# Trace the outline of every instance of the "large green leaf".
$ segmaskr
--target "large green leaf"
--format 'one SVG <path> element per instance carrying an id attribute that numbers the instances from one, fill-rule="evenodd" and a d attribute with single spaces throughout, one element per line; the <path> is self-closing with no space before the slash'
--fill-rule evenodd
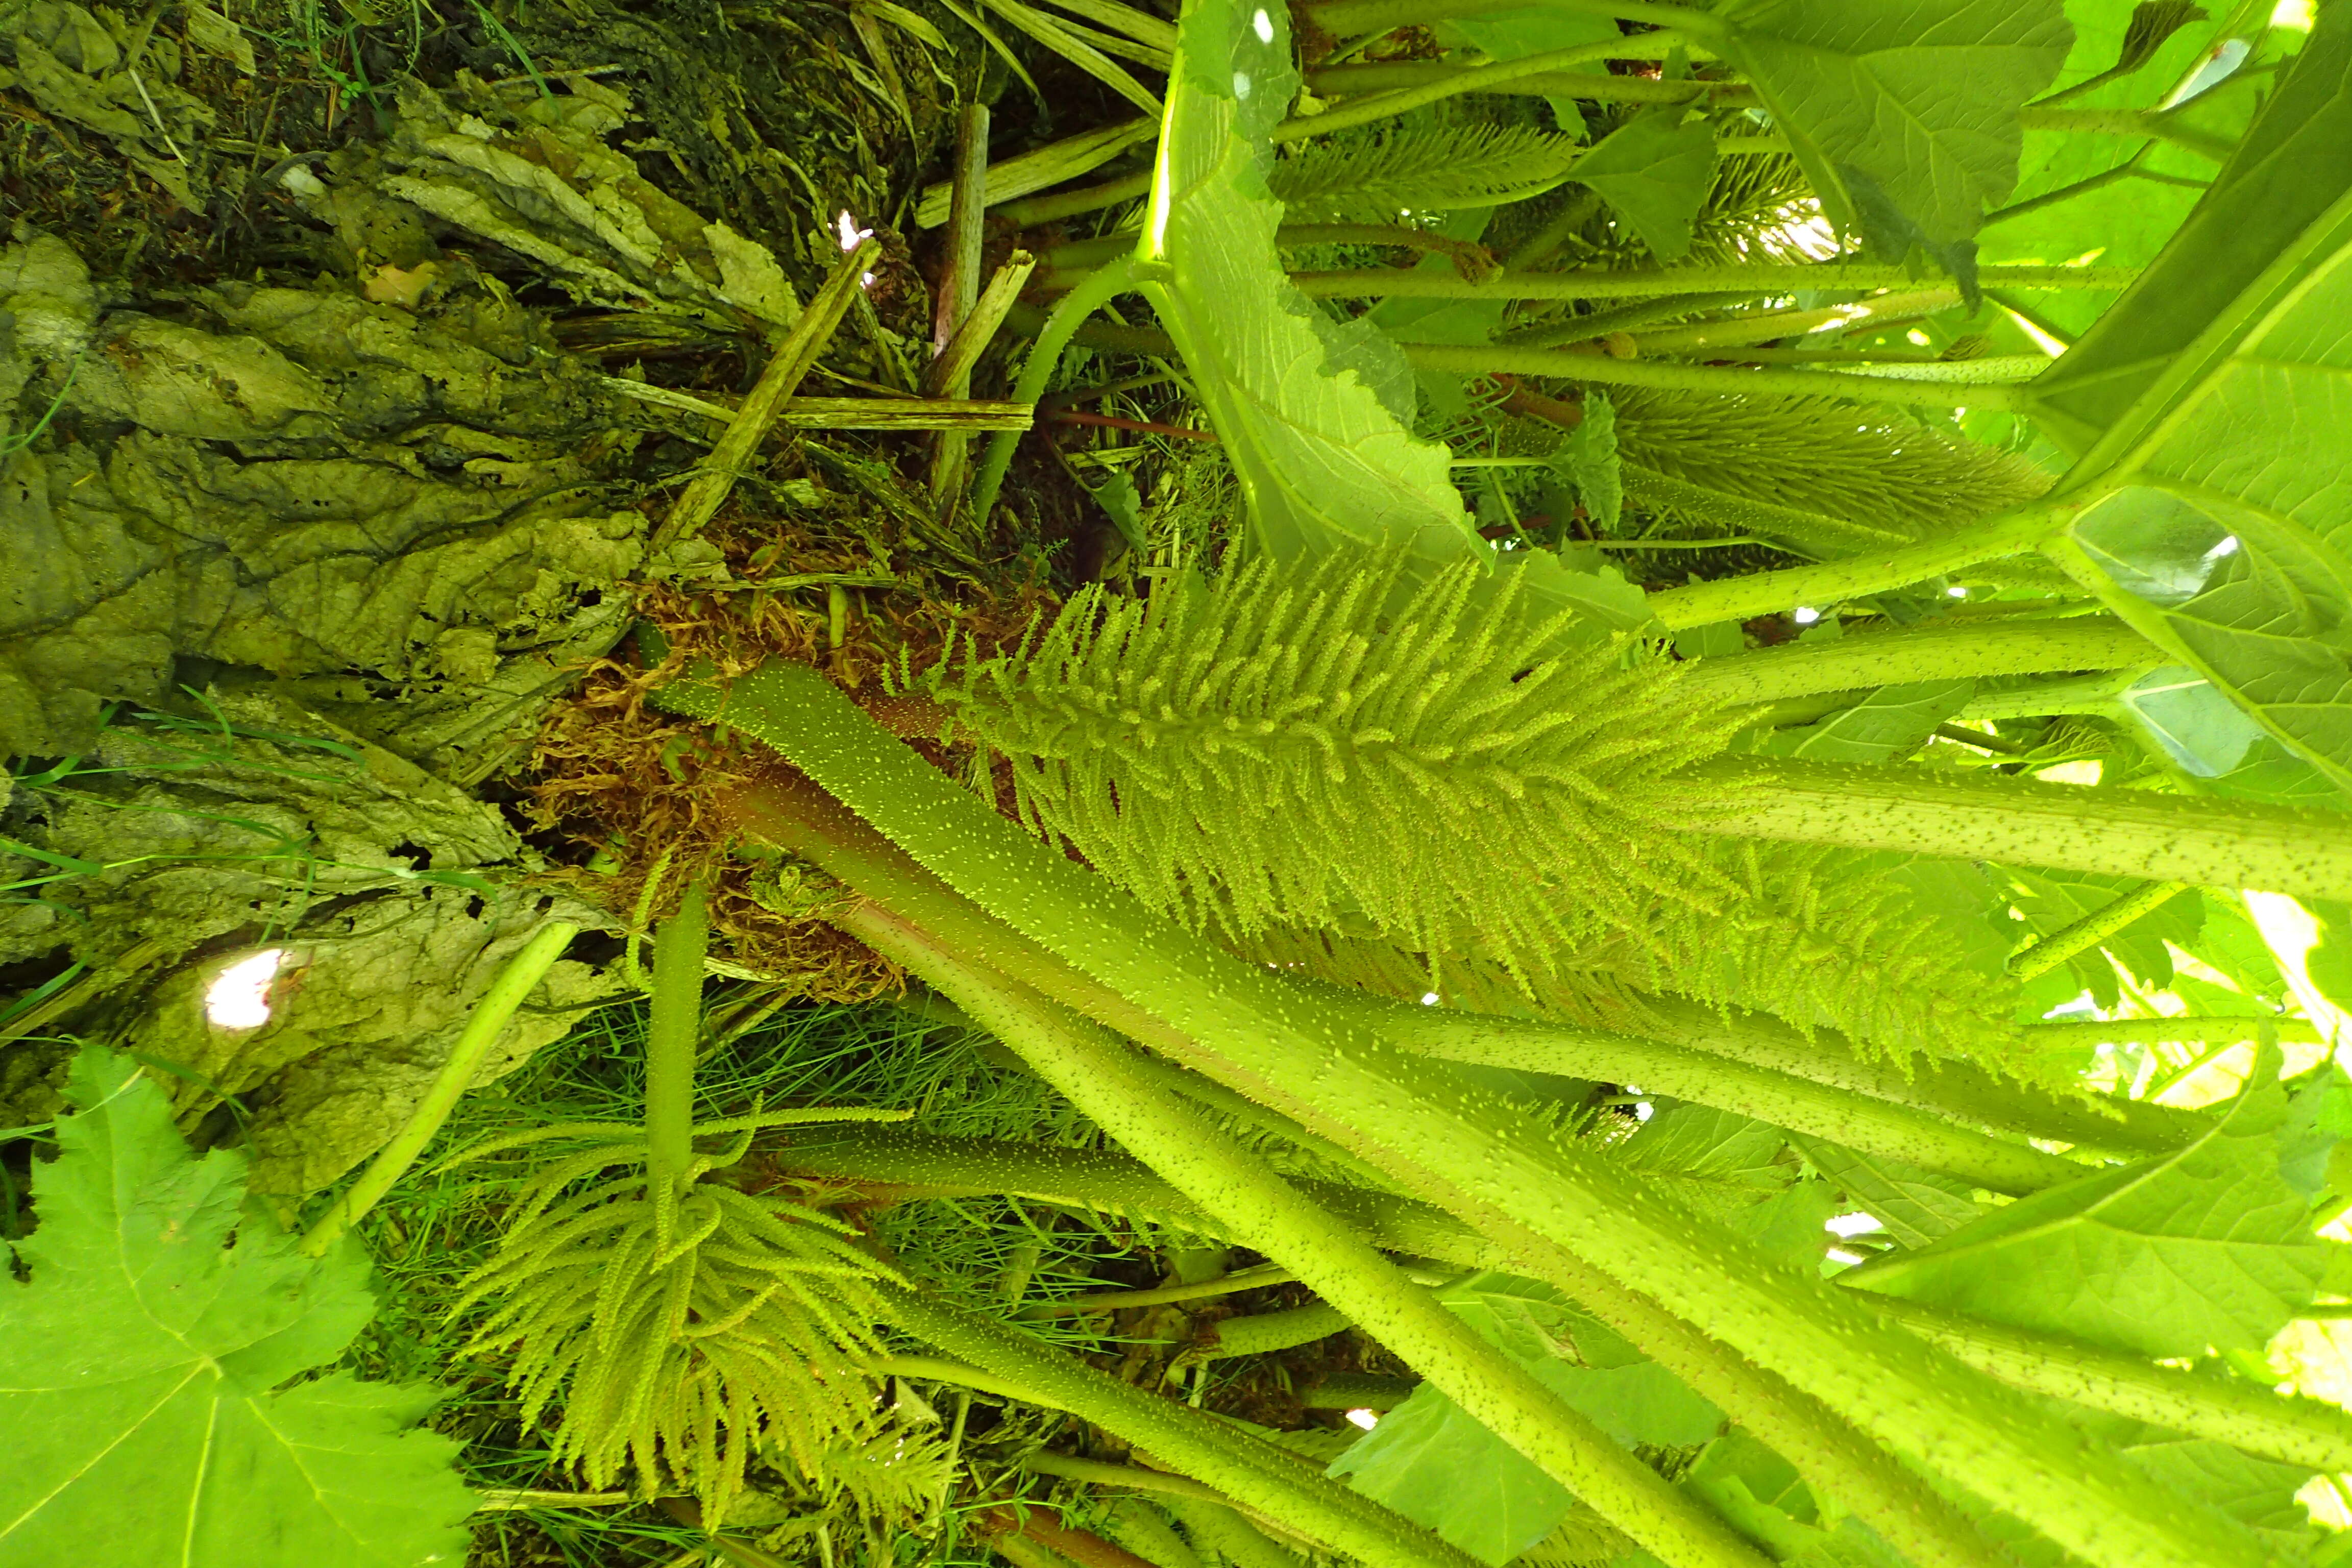
<path id="1" fill-rule="evenodd" d="M 1736 1430 L 1712 1443 L 1680 1480 L 1682 1487 L 1706 1499 L 1743 1534 L 1765 1547 L 1789 1568 L 1904 1568 L 1902 1558 L 1854 1518 L 1825 1522 L 1813 1498 L 1791 1465 L 1743 1433 Z"/>
<path id="2" fill-rule="evenodd" d="M 1761 750 L 1768 753 L 1824 762 L 1885 763 L 1906 757 L 1920 748 L 1940 725 L 1959 712 L 1974 694 L 1974 680 L 1965 678 L 1904 684 L 1878 689 L 1853 704 L 1812 723 L 1774 732 Z"/>
<path id="3" fill-rule="evenodd" d="M 1923 1247 L 1978 1219 L 1982 1212 L 1971 1197 L 1969 1184 L 1892 1160 L 1801 1136 L 1791 1141 L 1830 1181 L 1843 1188 L 1848 1201 L 1867 1213 L 1905 1247 Z"/>
<path id="4" fill-rule="evenodd" d="M 0 1429 L 8 1433 L 9 1460 L 0 1470 L 0 1563 L 31 1565 L 94 1561 L 192 1568 L 401 1568 L 464 1562 L 472 1498 L 450 1472 L 453 1441 L 410 1428 L 441 1395 L 436 1388 L 362 1383 L 341 1374 L 270 1391 L 336 1356 L 373 1312 L 363 1258 L 348 1251 L 314 1262 L 262 1219 L 239 1220 L 245 1162 L 232 1152 L 194 1158 L 173 1128 L 165 1097 L 127 1061 L 93 1047 L 76 1060 L 70 1095 L 80 1112 L 58 1119 L 61 1157 L 34 1173 L 39 1226 L 16 1247 L 30 1279 L 0 1283 Z"/>
<path id="5" fill-rule="evenodd" d="M 1612 20 L 1603 16 L 1549 5 L 1444 20 L 1435 27 L 1441 41 L 1467 43 L 1498 62 L 1589 44 L 1612 41 L 1620 35 Z M 1547 94 L 1560 131 L 1580 136 L 1585 127 L 1580 107 L 1573 98 Z M 1577 73 L 1607 74 L 1604 61 L 1565 68 Z"/>
<path id="6" fill-rule="evenodd" d="M 1267 188 L 1268 133 L 1286 113 L 1298 84 L 1284 9 L 1193 0 L 1181 22 L 1152 202 L 1138 255 L 1145 291 L 1180 348 L 1249 501 L 1254 532 L 1261 545 L 1284 557 L 1319 551 L 1337 539 L 1374 545 L 1407 542 L 1424 529 L 1464 540 L 1476 537 L 1449 477 L 1449 453 L 1409 432 L 1411 380 L 1399 352 L 1368 324 L 1334 322 L 1285 280 L 1274 239 L 1283 211 Z M 1403 388 L 1405 404 L 1382 400 L 1381 388 Z"/>
<path id="7" fill-rule="evenodd" d="M 2150 672 L 2122 693 L 2116 700 L 2124 714 L 2147 740 L 2184 770 L 2201 777 L 2220 777 L 2238 769 L 2263 731 L 2210 683 L 2184 667 L 2167 667 Z"/>
<path id="8" fill-rule="evenodd" d="M 1574 1497 L 1431 1385 L 1424 1384 L 1331 1465 L 1328 1473 L 1488 1564 L 1502 1564 L 1549 1535 L 1574 1507 Z"/>
<path id="9" fill-rule="evenodd" d="M 1702 120 L 1685 124 L 1680 110 L 1665 110 L 1640 115 L 1604 137 L 1577 162 L 1570 178 L 1598 194 L 1660 259 L 1673 261 L 1686 257 L 1692 242 L 1693 222 L 1714 184 L 1717 159 L 1713 130 Z"/>
<path id="10" fill-rule="evenodd" d="M 1979 234 L 1981 263 L 2063 265 L 2095 249 L 2101 265 L 2137 267 L 2151 262 L 2183 223 L 2202 193 L 2199 186 L 2176 182 L 2210 180 L 2216 165 L 2210 160 L 2175 145 L 2125 137 L 2028 128 L 2024 134 L 2018 182 L 2006 216 L 1988 223 Z M 2166 37 L 2137 71 L 2067 100 L 2069 110 L 2153 108 L 2189 78 L 2233 19 L 2230 5 L 2217 3 Z M 2054 87 L 2070 88 L 2105 72 L 2121 59 L 2139 0 L 2067 0 L 2076 43 Z M 2038 318 L 2071 336 L 2085 331 L 2116 299 L 2111 292 L 2070 289 L 2032 292 L 2031 304 Z M 2252 77 L 2230 91 L 2235 121 L 2219 129 L 2231 142 L 2237 141 L 2252 111 Z M 2082 184 L 2127 163 L 2141 174 L 2084 189 Z M 2071 189 L 2074 195 L 2019 212 L 2020 205 Z M 2200 105 L 2200 121 L 2211 112 Z"/>
<path id="11" fill-rule="evenodd" d="M 2289 1110 L 2274 1052 L 2264 1053 L 2247 1089 L 2208 1132 L 2175 1153 L 2084 1178 L 2012 1203 L 1925 1247 L 1883 1258 L 1845 1274 L 1845 1282 L 1876 1291 L 2158 1357 L 2202 1355 L 2210 1348 L 2258 1350 L 2309 1301 L 2326 1267 L 2326 1249 L 2309 1232 L 2304 1200 L 2280 1173 L 2280 1133 Z"/>
<path id="12" fill-rule="evenodd" d="M 1285 10 L 1220 0 L 1192 0 L 1181 19 L 1151 204 L 1136 255 L 1137 279 L 1181 351 L 1247 500 L 1254 544 L 1286 560 L 1349 546 L 1403 550 L 1432 568 L 1472 554 L 1498 569 L 1522 573 L 1528 592 L 1553 607 L 1573 609 L 1603 628 L 1638 629 L 1653 620 L 1642 593 L 1615 573 L 1570 572 L 1549 552 L 1499 552 L 1481 537 L 1452 482 L 1449 449 L 1412 435 L 1414 382 L 1398 349 L 1368 321 L 1336 321 L 1286 281 L 1274 239 L 1283 211 L 1268 189 L 1269 132 L 1286 114 L 1297 85 Z"/>
<path id="13" fill-rule="evenodd" d="M 2331 6 L 2214 189 L 2140 285 L 2031 389 L 2037 416 L 2094 445 L 2062 487 L 2083 509 L 2051 552 L 2130 623 L 2213 684 L 2272 736 L 2321 769 L 2338 787 L 2352 785 L 2352 495 L 2338 481 L 2339 455 L 2352 437 L 2352 346 L 2342 328 L 2352 307 L 2352 12 Z"/>
<path id="14" fill-rule="evenodd" d="M 1682 1102 L 1659 1108 L 1649 1121 L 1612 1150 L 1626 1165 L 1704 1212 L 1719 1215 L 1747 1208 L 1780 1192 L 1795 1177 L 1794 1169 L 1778 1160 L 1785 1135 L 1778 1129 L 1730 1111 Z"/>
<path id="15" fill-rule="evenodd" d="M 1876 246 L 1899 257 L 1919 243 L 1963 269 L 1983 212 L 2005 201 L 2015 184 L 2021 145 L 2019 110 L 2051 83 L 2066 58 L 2072 37 L 2059 0 L 1924 0 L 1909 5 L 1856 5 L 1842 0 L 1749 0 L 1725 11 L 1732 31 L 1716 43 L 1748 76 L 1809 174 L 1830 216 L 1842 228 L 1862 227 Z"/>
<path id="16" fill-rule="evenodd" d="M 1504 1563 L 1548 1536 L 1576 1506 L 1575 1497 L 1470 1416 L 1434 1386 L 1425 1383 L 1329 1466 L 1331 1474 L 1488 1563 Z M 1706 1442 L 1723 1428 L 1723 1415 L 1656 1363 L 1633 1355 L 1606 1355 L 1607 1365 L 1575 1366 L 1554 1353 L 1553 1342 L 1563 1322 L 1575 1316 L 1551 1288 L 1531 1280 L 1486 1277 L 1444 1291 L 1446 1304 L 1570 1405 L 1626 1446 L 1686 1447 Z M 1599 1337 L 1619 1352 L 1627 1349 L 1602 1330 Z"/>
<path id="17" fill-rule="evenodd" d="M 2116 422 L 2157 384 L 2170 363 L 2216 323 L 2233 319 L 2246 328 L 2276 300 L 2256 287 L 2276 258 L 2341 197 L 2352 181 L 2352 16 L 2337 6 L 2322 6 L 2309 40 L 2179 231 L 2126 294 L 2032 386 L 2038 418 L 2079 451 Z M 2151 422 L 2158 408 L 2134 410 L 2136 423 Z"/>

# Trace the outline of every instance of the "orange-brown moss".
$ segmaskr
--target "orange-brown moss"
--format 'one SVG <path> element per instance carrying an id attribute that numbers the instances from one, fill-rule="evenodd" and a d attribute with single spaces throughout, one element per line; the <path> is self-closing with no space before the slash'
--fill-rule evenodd
<path id="1" fill-rule="evenodd" d="M 595 662 L 541 726 L 523 784 L 533 825 L 590 852 L 595 867 L 562 867 L 550 874 L 580 895 L 619 913 L 633 909 L 656 862 L 667 849 L 672 864 L 656 915 L 665 912 L 689 875 L 707 880 L 716 950 L 731 963 L 793 983 L 812 1000 L 855 1001 L 895 993 L 904 984 L 900 970 L 824 921 L 781 915 L 753 897 L 752 881 L 769 866 L 737 850 L 735 826 L 721 802 L 733 788 L 782 765 L 700 723 L 651 708 L 647 694 L 699 659 L 731 676 L 779 657 L 820 667 L 860 700 L 880 700 L 883 671 L 904 653 L 919 668 L 940 656 L 951 629 L 989 650 L 1019 637 L 1050 595 L 1034 587 L 985 595 L 963 582 L 956 603 L 940 602 L 913 579 L 893 588 L 855 587 L 840 645 L 833 646 L 826 587 L 715 591 L 659 583 L 635 586 L 637 613 L 667 640 L 667 658 L 648 668 L 630 647 Z M 812 574 L 873 574 L 873 563 L 843 544 L 813 537 L 787 522 L 737 514 L 710 532 L 735 579 L 756 582 Z M 918 747 L 944 763 L 940 748 Z"/>

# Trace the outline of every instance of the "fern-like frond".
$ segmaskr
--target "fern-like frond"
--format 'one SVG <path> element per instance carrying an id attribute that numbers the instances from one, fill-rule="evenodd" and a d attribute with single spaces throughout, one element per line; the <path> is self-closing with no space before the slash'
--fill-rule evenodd
<path id="1" fill-rule="evenodd" d="M 1378 135 L 1316 139 L 1273 166 L 1268 182 L 1290 221 L 1394 221 L 1401 213 L 1496 205 L 1536 195 L 1565 181 L 1581 148 L 1573 137 L 1523 126 L 1467 123 L 1423 126 Z"/>
<path id="2" fill-rule="evenodd" d="M 933 670 L 929 688 L 960 731 L 1008 760 L 1024 821 L 1068 846 L 1149 906 L 1196 928 L 1247 936 L 1277 926 L 1361 931 L 1420 952 L 1486 952 L 1512 969 L 1540 969 L 1553 953 L 1603 931 L 1636 929 L 1657 900 L 1706 909 L 1732 886 L 1708 866 L 1687 830 L 1720 796 L 1688 773 L 1724 747 L 1729 725 L 1681 687 L 1671 666 L 1630 650 L 1577 641 L 1571 616 L 1534 611 L 1509 575 L 1490 594 L 1475 562 L 1440 573 L 1407 596 L 1397 560 L 1373 571 L 1338 556 L 1307 568 L 1255 564 L 1214 582 L 1164 578 L 1148 602 L 1082 592 L 1034 643 L 1007 658 Z"/>

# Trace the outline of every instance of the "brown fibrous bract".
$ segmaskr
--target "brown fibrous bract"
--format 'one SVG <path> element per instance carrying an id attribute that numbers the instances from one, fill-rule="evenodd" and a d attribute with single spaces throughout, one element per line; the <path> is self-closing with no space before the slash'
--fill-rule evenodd
<path id="1" fill-rule="evenodd" d="M 594 661 L 541 725 L 521 784 L 533 826 L 578 853 L 547 876 L 617 917 L 629 918 L 662 856 L 670 857 L 648 913 L 666 916 L 689 878 L 700 876 L 708 888 L 715 954 L 817 1002 L 856 1002 L 899 993 L 902 971 L 822 920 L 780 913 L 752 895 L 753 878 L 772 868 L 744 837 L 726 798 L 740 785 L 791 775 L 790 765 L 754 742 L 652 707 L 649 694 L 700 660 L 727 679 L 780 658 L 822 668 L 857 700 L 884 698 L 884 671 L 905 658 L 919 669 L 939 659 L 953 637 L 984 654 L 1018 640 L 1053 597 L 1047 587 L 926 579 L 911 573 L 897 587 L 848 589 L 852 601 L 839 646 L 833 646 L 826 588 L 719 590 L 658 581 L 632 584 L 637 616 L 667 642 L 667 656 L 649 665 L 634 641 Z M 778 574 L 873 574 L 875 564 L 860 545 L 816 538 L 787 521 L 729 513 L 705 533 L 738 581 Z M 919 741 L 916 748 L 946 766 L 946 750 Z"/>

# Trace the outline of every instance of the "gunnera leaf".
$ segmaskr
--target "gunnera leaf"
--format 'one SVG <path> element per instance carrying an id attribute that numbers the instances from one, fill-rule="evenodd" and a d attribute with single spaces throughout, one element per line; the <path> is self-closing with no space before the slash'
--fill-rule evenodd
<path id="1" fill-rule="evenodd" d="M 1270 130 L 1285 112 L 1297 77 L 1284 13 L 1259 8 L 1264 36 L 1233 0 L 1207 0 L 1183 16 L 1161 150 L 1161 174 L 1139 255 L 1144 289 L 1181 350 L 1249 502 L 1254 540 L 1279 559 L 1318 553 L 1345 541 L 1377 546 L 1423 542 L 1441 553 L 1481 545 L 1452 483 L 1444 447 L 1415 437 L 1407 426 L 1412 385 L 1399 353 L 1368 323 L 1337 323 L 1286 281 L 1275 239 L 1283 209 L 1268 190 Z M 1402 411 L 1381 396 L 1391 384 L 1406 389 Z"/>
<path id="2" fill-rule="evenodd" d="M 1724 14 L 1730 26 L 1717 46 L 1746 75 L 1803 163 L 1832 221 L 1884 245 L 1897 227 L 1934 248 L 1970 241 L 1985 211 L 2002 203 L 2014 184 L 2022 138 L 2019 111 L 2053 81 L 2064 62 L 2073 37 L 2061 0 L 1990 5 L 1979 0 L 1931 0 L 1901 8 L 1853 7 L 1825 0 L 1745 0 Z M 1879 209 L 1876 220 L 1862 195 L 1866 188 Z M 1897 258 L 1909 248 L 1898 241 L 1887 248 Z"/>
<path id="3" fill-rule="evenodd" d="M 501 891 L 490 879 L 513 870 L 520 845 L 498 812 L 384 751 L 336 731 L 267 690 L 215 692 L 204 722 L 125 719 L 101 733 L 88 771 L 15 792 L 0 833 L 50 859 L 22 866 L 54 878 L 0 904 L 0 963 L 83 963 L 89 1006 L 130 1047 L 193 1076 L 173 1080 L 179 1110 L 193 1125 L 222 1093 L 252 1096 L 253 1190 L 288 1198 L 320 1188 L 373 1152 L 401 1124 L 448 1054 L 470 1008 L 505 962 L 551 917 L 603 923 L 582 907 Z M 478 1082 L 494 1081 L 564 1033 L 578 1012 L 618 984 L 581 963 L 560 962 L 494 1044 Z M 37 1121 L 54 1111 L 67 1057 L 58 1046 L 37 1037 L 0 1046 L 0 1126 Z M 227 1027 L 208 1016 L 207 992 L 228 966 L 253 961 L 265 1017 Z"/>
<path id="4" fill-rule="evenodd" d="M 13 86 L 29 96 L 43 112 L 103 135 L 123 159 L 171 195 L 180 209 L 202 212 L 210 193 L 209 133 L 216 116 L 204 101 L 173 83 L 180 73 L 179 45 L 163 29 L 138 25 L 135 18 L 108 7 L 97 13 L 67 0 L 11 0 L 0 5 L 0 62 L 14 63 L 14 72 L 0 68 L 0 86 Z"/>
<path id="5" fill-rule="evenodd" d="M 120 311 L 94 320 L 86 272 L 56 240 L 32 235 L 0 252 L 0 305 L 17 313 L 18 429 L 58 405 L 42 439 L 0 457 L 0 753 L 55 755 L 88 751 L 106 700 L 162 701 L 191 666 L 266 671 L 313 707 L 451 777 L 479 777 L 528 733 L 567 668 L 607 647 L 629 612 L 612 585 L 643 563 L 643 516 L 597 506 L 597 486 L 573 456 L 584 434 L 644 422 L 609 398 L 587 365 L 555 353 L 543 324 L 497 295 L 456 297 L 426 315 L 341 295 L 232 285 L 205 293 L 194 320 Z"/>
<path id="6" fill-rule="evenodd" d="M 719 323 L 760 322 L 772 329 L 789 327 L 799 314 L 799 301 L 774 254 L 721 222 L 711 222 L 644 179 L 633 159 L 605 140 L 634 118 L 628 94 L 583 76 L 560 98 L 538 93 L 528 81 L 489 85 L 462 72 L 457 85 L 441 91 L 411 79 L 399 88 L 399 111 L 387 142 L 346 153 L 300 192 L 311 215 L 332 225 L 355 260 L 419 261 L 424 254 L 383 256 L 386 232 L 419 236 L 435 227 L 495 242 L 539 264 L 577 299 L 611 307 L 702 314 Z"/>
<path id="7" fill-rule="evenodd" d="M 2211 1350 L 2259 1350 L 2309 1301 L 2327 1268 L 2329 1246 L 2310 1233 L 2305 1201 L 2280 1174 L 2280 1133 L 2289 1111 L 2274 1046 L 2260 1052 L 2247 1087 L 2210 1131 L 2174 1153 L 2094 1174 L 2011 1203 L 1919 1248 L 1883 1258 L 1844 1276 L 1853 1286 L 2154 1357 L 2202 1356 Z"/>
<path id="8" fill-rule="evenodd" d="M 1432 1384 L 1424 1384 L 1331 1464 L 1328 1471 L 1489 1564 L 1503 1564 L 1546 1539 L 1576 1510 L 1575 1497 L 1476 1421 Z M 1496 1292 L 1453 1288 L 1440 1299 L 1568 1405 L 1627 1447 L 1680 1447 L 1704 1443 L 1722 1429 L 1723 1414 L 1654 1362 L 1638 1358 L 1608 1366 L 1577 1365 L 1563 1358 L 1553 1337 L 1563 1315 L 1548 1287 L 1533 1286 L 1539 1298 L 1530 1301 L 1513 1293 L 1522 1282 L 1504 1280 Z"/>
<path id="9" fill-rule="evenodd" d="M 166 1098 L 128 1060 L 91 1047 L 74 1064 L 71 1113 L 58 1118 L 58 1159 L 33 1171 L 37 1228 L 13 1246 L 24 1279 L 0 1279 L 0 1426 L 9 1433 L 9 1463 L 0 1469 L 0 1560 L 26 1564 L 82 1561 L 99 1542 L 107 1562 L 213 1568 L 403 1568 L 463 1563 L 469 1544 L 462 1523 L 477 1502 L 450 1469 L 457 1443 L 415 1426 L 445 1392 L 427 1385 L 362 1383 L 344 1373 L 289 1384 L 289 1380 L 334 1359 L 373 1313 L 364 1258 L 350 1244 L 315 1261 L 244 1206 L 244 1157 L 228 1151 L 194 1157 L 173 1128 Z"/>

